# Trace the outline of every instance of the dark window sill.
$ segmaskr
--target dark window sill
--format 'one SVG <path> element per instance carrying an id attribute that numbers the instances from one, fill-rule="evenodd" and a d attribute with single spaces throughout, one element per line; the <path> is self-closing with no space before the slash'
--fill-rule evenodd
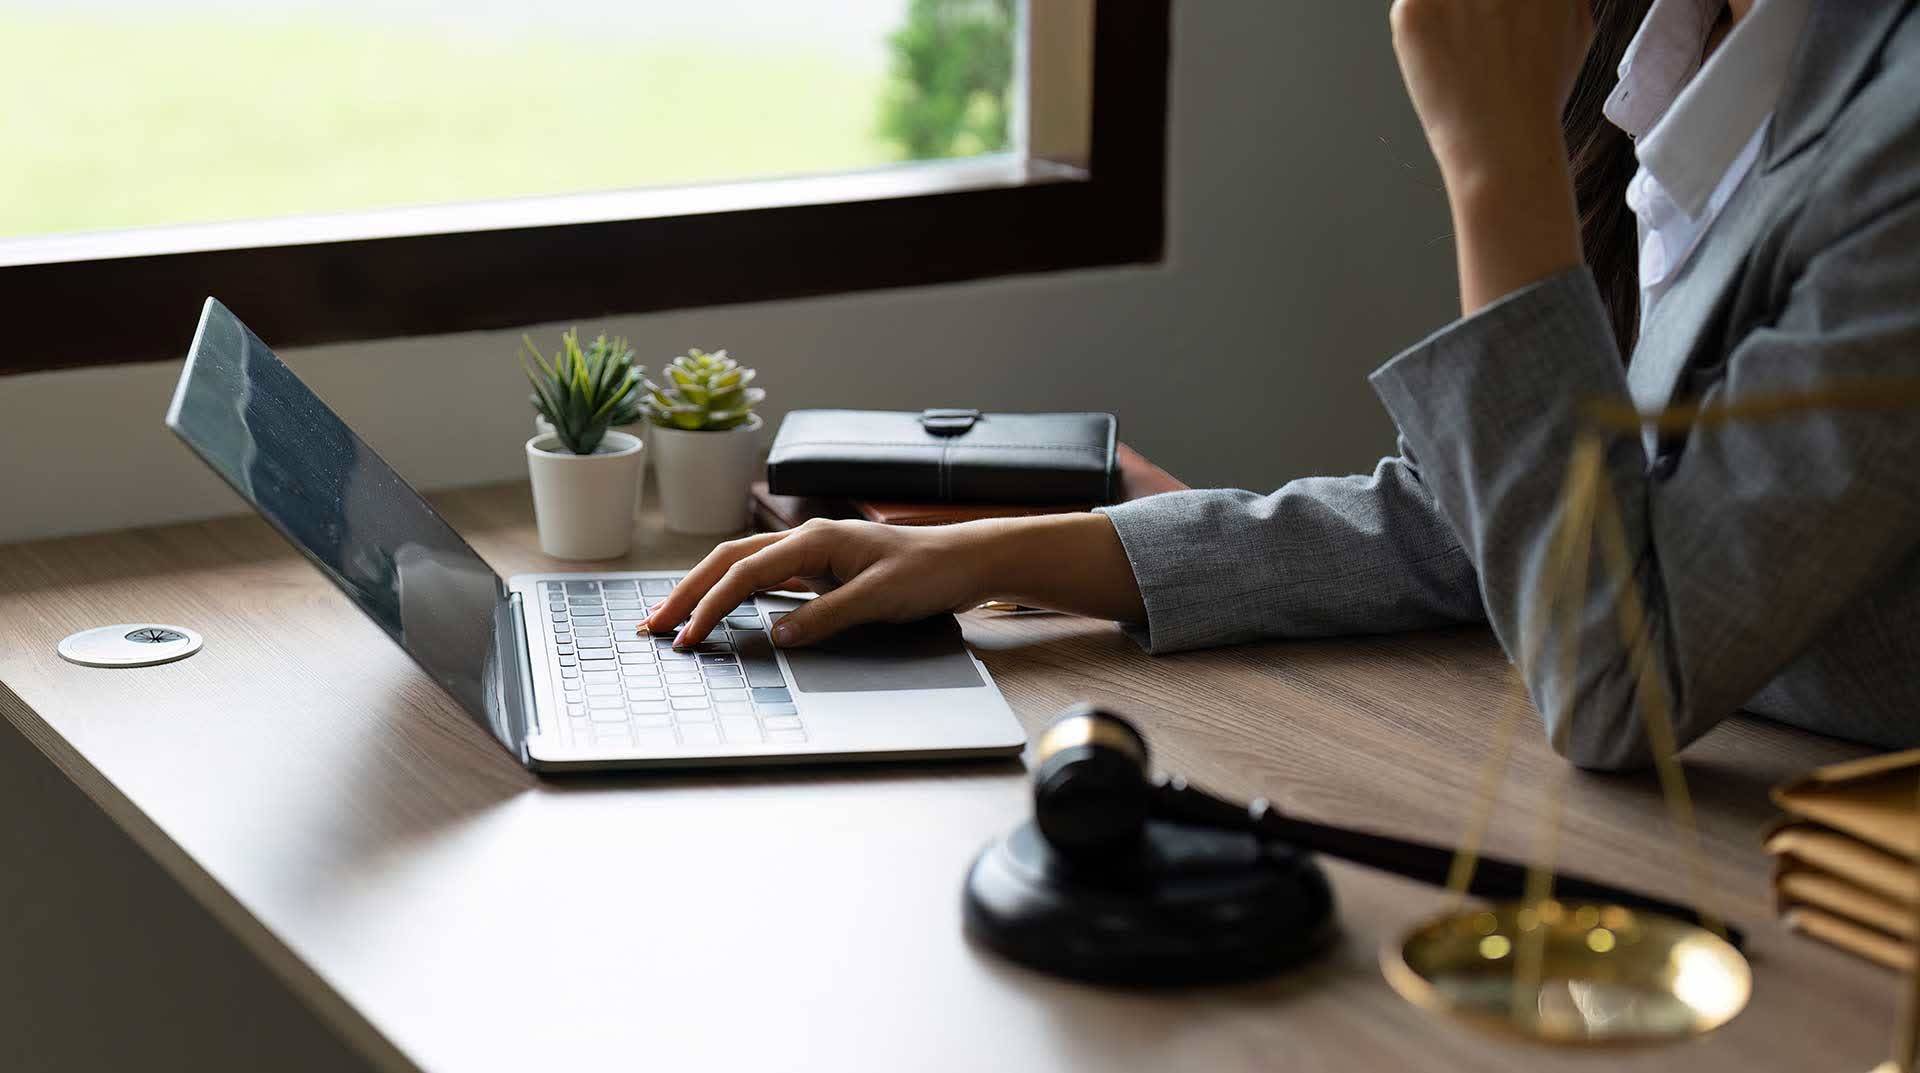
<path id="1" fill-rule="evenodd" d="M 578 224 L 610 223 L 929 196 L 1087 180 L 1086 170 L 1044 161 L 1025 161 L 1007 154 L 957 160 L 913 163 L 868 171 L 369 211 L 0 240 L 0 267 L 7 267 L 500 231 L 523 230 Z"/>

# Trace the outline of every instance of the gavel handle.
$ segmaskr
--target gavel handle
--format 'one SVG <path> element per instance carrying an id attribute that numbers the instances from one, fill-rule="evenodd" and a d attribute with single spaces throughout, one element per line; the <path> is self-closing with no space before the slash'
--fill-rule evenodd
<path id="1" fill-rule="evenodd" d="M 1429 843 L 1342 828 L 1287 816 L 1260 800 L 1243 808 L 1193 788 L 1177 778 L 1160 782 L 1156 814 L 1171 819 L 1223 825 L 1235 822 L 1265 840 L 1282 842 L 1439 887 L 1445 886 L 1455 850 Z M 1610 904 L 1668 916 L 1705 926 L 1698 910 L 1585 877 L 1556 871 L 1553 886 L 1557 898 Z M 1517 901 L 1525 896 L 1528 867 L 1509 860 L 1483 855 L 1478 860 L 1467 893 L 1493 901 Z M 1743 946 L 1744 934 L 1727 924 L 1726 936 L 1737 949 Z"/>
<path id="2" fill-rule="evenodd" d="M 1345 829 L 1287 817 L 1269 809 L 1257 819 L 1259 835 L 1436 886 L 1445 886 L 1455 851 L 1432 844 Z M 1705 924 L 1698 910 L 1575 874 L 1556 871 L 1553 882 L 1554 895 L 1563 900 L 1599 902 L 1669 916 L 1700 926 Z M 1527 867 L 1498 857 L 1480 856 L 1468 886 L 1468 893 L 1492 901 L 1515 901 L 1525 897 Z M 1727 939 L 1739 949 L 1745 936 L 1727 924 Z"/>

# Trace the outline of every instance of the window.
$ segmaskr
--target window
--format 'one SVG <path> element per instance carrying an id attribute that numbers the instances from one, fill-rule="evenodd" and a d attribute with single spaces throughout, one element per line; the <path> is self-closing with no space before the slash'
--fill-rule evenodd
<path id="1" fill-rule="evenodd" d="M 973 156 L 1007 150 L 1016 14 L 1012 0 L 834 0 L 829 4 L 760 0 L 546 0 L 537 5 L 456 0 L 292 0 L 238 5 L 231 0 L 0 0 L 0 99 L 39 105 L 10 109 L 8 168 L 0 171 L 0 237 L 214 222 L 867 169 L 910 160 Z"/>
<path id="2" fill-rule="evenodd" d="M 0 372 L 177 356 L 201 297 L 216 293 L 278 345 L 514 325 L 531 321 L 895 286 L 1160 256 L 1167 0 L 146 0 L 0 0 L 0 93 L 13 104 L 0 119 L 0 301 L 16 329 Z"/>

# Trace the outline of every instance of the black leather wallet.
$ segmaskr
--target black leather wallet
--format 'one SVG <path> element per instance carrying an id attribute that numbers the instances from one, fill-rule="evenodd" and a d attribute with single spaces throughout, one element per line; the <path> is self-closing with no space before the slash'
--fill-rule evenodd
<path id="1" fill-rule="evenodd" d="M 1116 490 L 1116 419 L 1110 413 L 1070 413 L 990 414 L 968 409 L 932 409 L 919 412 L 840 410 L 798 410 L 787 414 L 776 436 L 768 462 L 768 483 L 773 494 L 932 502 L 1041 503 L 1110 503 Z"/>

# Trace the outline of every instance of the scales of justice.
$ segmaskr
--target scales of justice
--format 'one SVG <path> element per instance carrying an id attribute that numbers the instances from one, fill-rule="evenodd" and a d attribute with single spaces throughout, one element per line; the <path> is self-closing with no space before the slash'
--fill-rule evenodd
<path id="1" fill-rule="evenodd" d="M 1726 425 L 1789 421 L 1815 413 L 1868 415 L 1920 409 L 1920 381 L 1874 379 L 1736 401 L 1687 404 L 1648 414 L 1615 402 L 1582 407 L 1540 587 L 1547 599 L 1520 641 L 1522 667 L 1547 658 L 1559 684 L 1574 683 L 1578 618 L 1596 569 L 1614 595 L 1613 615 L 1639 688 L 1642 724 L 1674 831 L 1685 854 L 1697 922 L 1655 912 L 1554 898 L 1552 870 L 1564 814 L 1566 779 L 1561 779 L 1543 810 L 1522 900 L 1480 908 L 1466 896 L 1525 702 L 1525 688 L 1497 725 L 1471 817 L 1447 877 L 1454 908 L 1386 944 L 1380 955 L 1389 986 L 1416 1005 L 1499 1036 L 1568 1047 L 1616 1047 L 1674 1042 L 1706 1035 L 1730 1021 L 1747 1005 L 1753 986 L 1753 970 L 1708 905 L 1708 880 L 1673 730 L 1673 705 L 1634 574 L 1627 537 L 1605 464 L 1605 447 L 1616 438 L 1650 432 L 1707 435 Z M 1871 1073 L 1915 1073 L 1920 1049 L 1920 965 L 1904 978 L 1891 1056 Z M 1563 710 L 1554 724 L 1564 730 L 1579 712 Z M 1552 703 L 1568 705 L 1572 690 L 1561 687 Z"/>

